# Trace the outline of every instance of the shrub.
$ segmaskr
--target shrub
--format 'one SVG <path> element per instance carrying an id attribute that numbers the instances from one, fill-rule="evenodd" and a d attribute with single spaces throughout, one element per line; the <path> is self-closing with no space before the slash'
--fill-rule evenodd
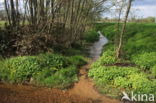
<path id="1" fill-rule="evenodd" d="M 62 89 L 69 86 L 73 83 L 78 80 L 77 75 L 78 71 L 75 66 L 70 66 L 72 67 L 69 67 L 62 69 L 57 70 L 56 69 L 57 68 L 46 69 L 41 72 L 40 72 L 35 75 L 34 75 L 33 79 L 34 77 L 34 83 L 38 84 L 36 85 L 51 87 L 58 88 L 62 88 Z M 55 73 L 54 71 L 55 69 L 57 71 Z"/>
<path id="2" fill-rule="evenodd" d="M 150 70 L 150 68 L 151 68 L 155 65 L 156 61 L 156 52 L 152 52 L 150 53 L 143 53 L 133 57 L 132 60 L 135 64 L 139 65 L 143 70 Z"/>

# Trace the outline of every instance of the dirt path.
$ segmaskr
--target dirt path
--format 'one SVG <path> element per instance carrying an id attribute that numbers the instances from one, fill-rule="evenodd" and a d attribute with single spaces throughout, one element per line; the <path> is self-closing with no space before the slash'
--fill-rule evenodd
<path id="1" fill-rule="evenodd" d="M 88 63 L 90 64 L 84 66 L 80 69 L 80 73 L 79 82 L 77 83 L 75 83 L 74 87 L 71 89 L 69 91 L 70 94 L 81 96 L 83 97 L 92 99 L 94 102 L 95 103 L 120 103 L 120 102 L 114 99 L 109 98 L 103 95 L 96 91 L 94 87 L 94 83 L 88 78 L 88 71 L 91 63 Z"/>
<path id="2" fill-rule="evenodd" d="M 0 103 L 93 103 L 92 100 L 91 100 L 87 98 L 74 95 L 71 95 L 67 92 L 56 89 L 42 88 L 34 87 L 30 86 L 18 85 L 2 84 L 0 84 Z"/>

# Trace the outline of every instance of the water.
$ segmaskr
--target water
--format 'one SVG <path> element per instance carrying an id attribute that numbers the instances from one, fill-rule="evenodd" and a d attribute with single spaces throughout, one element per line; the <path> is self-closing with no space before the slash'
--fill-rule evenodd
<path id="1" fill-rule="evenodd" d="M 99 30 L 98 32 L 100 36 L 99 39 L 100 40 L 96 42 L 93 44 L 94 45 L 90 47 L 90 57 L 94 59 L 95 60 L 99 58 L 103 48 L 103 46 L 107 44 L 108 43 L 108 39 L 105 37 L 103 35 Z"/>

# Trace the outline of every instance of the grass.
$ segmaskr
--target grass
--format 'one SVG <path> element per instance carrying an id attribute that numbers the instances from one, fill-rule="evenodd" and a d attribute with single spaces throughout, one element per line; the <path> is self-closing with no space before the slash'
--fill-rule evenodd
<path id="1" fill-rule="evenodd" d="M 92 65 L 92 68 L 89 72 L 89 76 L 93 78 L 95 80 L 97 88 L 103 93 L 112 97 L 118 98 L 121 97 L 121 90 L 125 90 L 128 94 L 130 91 L 134 91 L 136 93 L 145 93 L 149 94 L 151 93 L 155 94 L 156 88 L 156 75 L 155 77 L 156 69 L 156 45 L 156 24 L 148 23 L 150 24 L 140 23 L 128 23 L 127 26 L 125 36 L 124 34 L 123 53 L 122 51 L 123 60 L 119 61 L 115 60 L 115 55 L 114 50 L 116 47 L 114 46 L 116 35 L 115 23 L 104 23 L 102 24 L 96 24 L 97 30 L 99 30 L 108 38 L 110 42 L 106 45 L 101 57 Z M 128 67 L 110 66 L 106 66 L 116 63 L 116 62 L 120 62 L 124 63 L 126 62 L 131 63 L 135 63 L 137 67 Z"/>

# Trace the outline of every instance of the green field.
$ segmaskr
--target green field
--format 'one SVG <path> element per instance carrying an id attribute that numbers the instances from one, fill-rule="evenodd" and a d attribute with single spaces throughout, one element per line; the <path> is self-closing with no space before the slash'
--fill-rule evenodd
<path id="1" fill-rule="evenodd" d="M 98 30 L 102 31 L 105 36 L 109 39 L 109 44 L 105 47 L 101 57 L 92 65 L 92 69 L 89 72 L 89 76 L 93 78 L 96 82 L 97 88 L 103 93 L 116 98 L 122 96 L 121 91 L 124 90 L 128 93 L 133 90 L 135 93 L 151 93 L 156 94 L 156 42 L 156 24 L 151 24 L 139 23 L 141 24 L 133 23 L 128 23 L 126 32 L 124 36 L 123 50 L 122 53 L 123 58 L 119 61 L 117 61 L 115 57 L 115 53 L 114 49 L 116 48 L 114 45 L 116 31 L 115 30 L 116 24 L 114 23 L 106 23 L 102 24 L 96 24 Z M 117 65 L 111 66 L 106 66 L 108 65 L 115 64 L 113 63 L 133 64 L 133 66 L 115 66 Z"/>

